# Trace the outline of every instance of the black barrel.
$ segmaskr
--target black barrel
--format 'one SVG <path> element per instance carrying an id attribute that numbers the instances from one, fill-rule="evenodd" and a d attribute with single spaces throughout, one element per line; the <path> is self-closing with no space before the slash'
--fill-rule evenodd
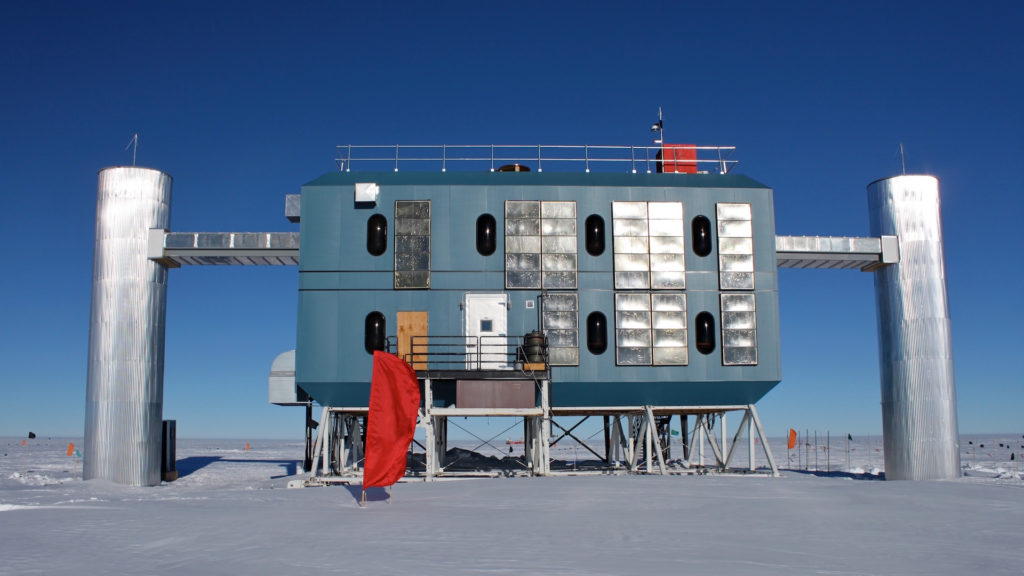
<path id="1" fill-rule="evenodd" d="M 524 352 L 526 356 L 526 361 L 530 363 L 539 363 L 544 362 L 544 355 L 545 339 L 543 333 L 535 330 L 528 333 L 524 336 Z"/>

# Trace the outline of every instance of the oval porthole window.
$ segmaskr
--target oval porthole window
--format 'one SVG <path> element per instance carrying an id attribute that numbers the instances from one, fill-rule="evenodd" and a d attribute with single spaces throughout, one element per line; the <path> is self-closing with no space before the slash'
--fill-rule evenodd
<path id="1" fill-rule="evenodd" d="M 364 347 L 367 353 L 372 355 L 375 350 L 386 350 L 386 320 L 383 314 L 377 310 L 367 315 L 364 322 Z"/>
<path id="2" fill-rule="evenodd" d="M 588 253 L 593 256 L 599 256 L 605 251 L 605 223 L 603 218 L 598 215 L 594 214 L 587 217 L 585 221 L 585 246 Z"/>
<path id="3" fill-rule="evenodd" d="M 711 228 L 710 220 L 706 216 L 698 215 L 692 221 L 691 227 L 692 229 L 692 244 L 694 252 L 699 256 L 704 257 L 710 254 L 712 249 Z"/>
<path id="4" fill-rule="evenodd" d="M 387 219 L 381 214 L 375 214 L 370 216 L 367 222 L 367 235 L 366 244 L 367 250 L 371 255 L 378 256 L 382 255 L 387 249 Z"/>
<path id="5" fill-rule="evenodd" d="M 715 324 L 714 317 L 708 312 L 704 311 L 697 315 L 695 323 L 696 347 L 699 352 L 706 355 L 712 353 L 715 348 Z"/>
<path id="6" fill-rule="evenodd" d="M 484 214 L 479 216 L 476 222 L 476 248 L 479 254 L 484 256 L 488 256 L 494 253 L 496 249 L 496 221 L 493 215 L 489 214 Z"/>
<path id="7" fill-rule="evenodd" d="M 605 315 L 600 312 L 593 312 L 587 316 L 587 348 L 592 354 L 597 355 L 604 353 L 607 348 L 607 321 Z"/>

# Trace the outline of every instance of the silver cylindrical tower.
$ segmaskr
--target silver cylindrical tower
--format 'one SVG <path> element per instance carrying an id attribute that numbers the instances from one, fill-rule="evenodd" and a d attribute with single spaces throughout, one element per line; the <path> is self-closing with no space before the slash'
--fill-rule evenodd
<path id="1" fill-rule="evenodd" d="M 166 267 L 147 258 L 148 229 L 169 227 L 172 177 L 158 170 L 136 167 L 114 167 L 102 170 L 99 174 L 88 358 L 84 466 L 84 479 L 101 478 L 124 484 L 143 486 L 160 484 L 161 479 L 161 436 L 167 273 Z"/>
<path id="2" fill-rule="evenodd" d="M 882 406 L 886 479 L 916 480 L 957 478 L 961 475 L 951 332 L 946 290 L 938 179 L 925 175 L 904 175 L 875 181 L 867 187 L 872 236 L 895 235 L 899 238 L 900 263 L 879 269 L 875 275 L 879 336 Z"/>

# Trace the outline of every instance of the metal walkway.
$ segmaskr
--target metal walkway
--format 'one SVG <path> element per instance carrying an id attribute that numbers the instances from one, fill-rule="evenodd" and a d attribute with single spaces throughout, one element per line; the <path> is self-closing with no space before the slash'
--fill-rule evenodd
<path id="1" fill-rule="evenodd" d="M 300 237 L 298 232 L 271 232 L 251 233 L 229 232 L 171 232 L 152 228 L 149 239 L 148 257 L 171 267 L 190 265 L 241 266 L 296 266 L 299 262 Z M 863 237 L 776 236 L 777 268 L 854 269 L 870 271 L 899 261 L 899 249 L 897 236 Z"/>

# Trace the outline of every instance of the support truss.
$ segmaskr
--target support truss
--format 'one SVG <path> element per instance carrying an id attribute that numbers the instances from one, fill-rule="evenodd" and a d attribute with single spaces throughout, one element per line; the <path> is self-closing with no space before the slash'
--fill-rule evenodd
<path id="1" fill-rule="evenodd" d="M 458 426 L 480 442 L 473 450 L 486 446 L 502 452 L 491 442 L 522 422 L 524 432 L 523 473 L 539 476 L 577 473 L 569 470 L 552 470 L 551 446 L 567 438 L 573 439 L 603 464 L 602 471 L 638 474 L 693 474 L 758 471 L 758 455 L 764 455 L 764 465 L 759 469 L 777 477 L 778 469 L 754 405 L 672 407 L 646 406 L 633 407 L 551 408 L 548 402 L 548 380 L 539 381 L 541 405 L 531 409 L 467 409 L 434 407 L 431 380 L 424 380 L 424 404 L 419 413 L 417 427 L 424 430 L 424 443 L 415 442 L 424 451 L 422 478 L 429 482 L 448 476 L 482 475 L 487 473 L 460 471 L 456 466 L 459 458 L 447 463 L 449 417 L 457 416 L 510 416 L 518 418 L 513 425 L 486 439 Z M 324 407 L 315 443 L 312 472 L 307 485 L 361 482 L 367 408 Z M 594 415 L 602 417 L 604 428 L 604 455 L 576 435 L 578 427 Z M 675 415 L 680 417 L 684 454 L 673 460 L 670 452 L 672 420 Z M 728 435 L 727 414 L 740 411 L 741 419 L 730 441 Z M 738 468 L 734 464 L 745 435 L 747 462 Z M 582 417 L 568 428 L 554 418 L 568 416 Z M 705 464 L 706 448 L 710 449 L 711 462 Z M 552 440 L 551 429 L 561 430 L 560 434 Z M 687 425 L 692 415 L 693 427 Z"/>

